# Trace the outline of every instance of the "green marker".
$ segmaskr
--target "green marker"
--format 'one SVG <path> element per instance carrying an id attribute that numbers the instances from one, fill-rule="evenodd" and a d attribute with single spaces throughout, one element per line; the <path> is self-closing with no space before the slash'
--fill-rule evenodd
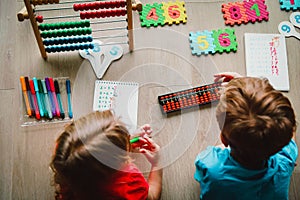
<path id="1" fill-rule="evenodd" d="M 139 141 L 139 137 L 136 137 L 132 139 L 130 141 L 131 144 Z"/>

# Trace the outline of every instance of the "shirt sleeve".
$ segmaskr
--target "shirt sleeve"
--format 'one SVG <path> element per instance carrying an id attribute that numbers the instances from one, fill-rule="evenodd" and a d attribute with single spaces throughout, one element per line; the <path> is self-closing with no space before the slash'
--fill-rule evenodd
<path id="1" fill-rule="evenodd" d="M 213 148 L 212 146 L 208 146 L 205 151 L 200 152 L 196 158 L 195 163 L 196 170 L 194 176 L 195 180 L 199 182 L 203 181 L 207 171 L 207 167 L 204 163 L 205 159 L 209 157 L 213 152 Z"/>
<path id="2" fill-rule="evenodd" d="M 298 156 L 298 148 L 294 140 L 292 139 L 289 144 L 284 147 L 283 148 L 282 150 L 277 153 L 277 155 L 279 158 L 282 164 L 284 163 L 287 167 L 288 165 L 292 171 L 295 165 L 296 161 L 296 160 Z"/>

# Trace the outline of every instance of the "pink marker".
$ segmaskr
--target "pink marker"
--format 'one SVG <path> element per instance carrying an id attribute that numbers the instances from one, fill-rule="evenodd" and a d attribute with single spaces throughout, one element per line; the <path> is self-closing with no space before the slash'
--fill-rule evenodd
<path id="1" fill-rule="evenodd" d="M 33 80 L 29 80 L 29 82 L 31 94 L 33 98 L 33 104 L 35 112 L 36 119 L 39 119 L 37 120 L 41 119 L 40 113 L 39 112 L 39 108 L 37 100 L 36 93 L 34 88 L 34 84 Z"/>
<path id="2" fill-rule="evenodd" d="M 60 117 L 60 113 L 58 101 L 56 96 L 54 83 L 52 78 L 49 78 L 50 87 L 54 102 L 55 106 L 56 114 L 57 117 Z"/>

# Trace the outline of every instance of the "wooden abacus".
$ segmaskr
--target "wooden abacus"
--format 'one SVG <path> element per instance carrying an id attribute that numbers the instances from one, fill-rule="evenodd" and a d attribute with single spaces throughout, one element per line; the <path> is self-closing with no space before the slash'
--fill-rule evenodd
<path id="1" fill-rule="evenodd" d="M 203 106 L 219 100 L 220 96 L 219 95 L 219 91 L 221 87 L 221 82 L 217 82 L 215 83 L 201 86 L 179 91 L 158 96 L 158 100 L 161 107 L 161 109 L 164 114 L 168 114 L 174 112 L 179 111 L 193 107 L 200 106 L 198 107 Z"/>
<path id="2" fill-rule="evenodd" d="M 132 10 L 142 11 L 142 5 L 140 2 L 133 4 L 131 0 L 100 1 L 90 1 L 86 3 L 76 3 L 79 2 L 84 2 L 84 0 L 80 1 L 69 1 L 59 2 L 59 0 L 24 0 L 25 6 L 23 9 L 18 12 L 17 16 L 19 21 L 24 21 L 24 19 L 30 19 L 30 20 L 42 57 L 47 60 L 47 52 L 50 53 L 65 51 L 70 51 L 82 49 L 93 49 L 93 38 L 91 34 L 93 30 L 90 25 L 91 23 L 89 19 L 122 16 L 127 15 L 127 25 L 128 35 L 127 33 L 129 50 L 133 52 L 133 29 Z M 57 8 L 52 10 L 67 9 L 72 9 L 76 12 L 80 12 L 79 15 L 50 17 L 47 19 L 71 18 L 80 17 L 81 21 L 50 23 L 41 24 L 44 19 L 42 16 L 35 16 L 35 6 L 47 4 L 63 4 L 72 3 L 74 2 L 73 7 L 61 8 Z M 115 21 L 110 21 L 106 23 L 111 23 Z M 47 11 L 51 11 L 50 7 Z M 98 23 L 104 23 L 103 21 Z"/>

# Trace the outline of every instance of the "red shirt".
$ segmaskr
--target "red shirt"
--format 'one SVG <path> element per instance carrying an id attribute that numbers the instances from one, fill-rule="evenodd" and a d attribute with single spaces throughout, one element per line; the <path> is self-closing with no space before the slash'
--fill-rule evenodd
<path id="1" fill-rule="evenodd" d="M 101 189 L 103 192 L 103 188 L 106 192 L 107 196 L 109 196 L 108 199 L 115 200 L 146 200 L 148 196 L 149 185 L 143 175 L 137 167 L 132 163 L 130 163 L 123 167 L 122 167 L 120 171 L 113 175 L 112 181 L 110 184 L 106 185 Z M 105 183 L 100 184 L 104 185 Z"/>

